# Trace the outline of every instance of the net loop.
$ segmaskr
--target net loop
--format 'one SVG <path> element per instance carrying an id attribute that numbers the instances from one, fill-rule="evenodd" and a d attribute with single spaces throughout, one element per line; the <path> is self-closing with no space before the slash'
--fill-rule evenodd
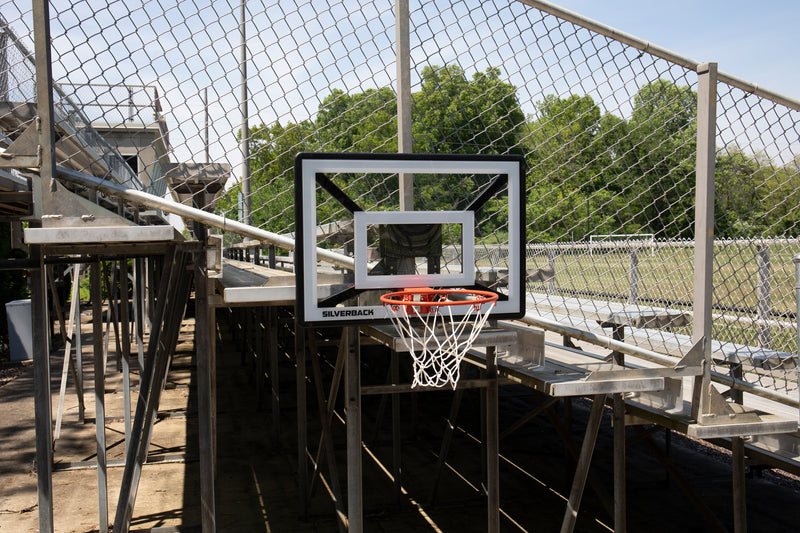
<path id="1" fill-rule="evenodd" d="M 486 291 L 458 289 L 435 289 L 421 288 L 392 292 L 380 297 L 396 330 L 412 357 L 414 372 L 412 388 L 419 386 L 443 387 L 449 384 L 455 390 L 460 376 L 460 364 L 484 326 L 498 298 L 497 294 Z"/>

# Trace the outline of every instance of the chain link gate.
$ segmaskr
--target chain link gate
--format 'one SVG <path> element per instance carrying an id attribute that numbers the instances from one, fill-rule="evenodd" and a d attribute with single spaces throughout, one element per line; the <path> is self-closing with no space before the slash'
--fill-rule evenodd
<path id="1" fill-rule="evenodd" d="M 502 3 L 443 0 L 412 1 L 409 15 L 411 135 L 414 153 L 524 154 L 527 162 L 527 269 L 541 274 L 529 280 L 529 310 L 580 328 L 603 332 L 593 317 L 619 309 L 673 309 L 692 317 L 693 299 L 698 76 L 695 63 L 629 39 L 612 37 L 591 24 L 568 19 L 536 1 Z M 197 206 L 275 233 L 289 235 L 294 231 L 293 157 L 303 151 L 398 152 L 395 2 L 388 0 L 313 3 L 300 1 L 240 2 L 182 0 L 133 4 L 115 0 L 100 7 L 89 1 L 56 2 L 51 12 L 54 85 L 60 143 L 59 164 L 162 195 L 172 165 L 190 163 L 215 171 L 224 188 L 202 190 L 214 203 Z M 713 360 L 717 373 L 734 372 L 745 381 L 796 402 L 798 343 L 793 259 L 800 250 L 800 103 L 727 76 L 720 77 L 717 93 L 713 290 Z M 32 123 L 35 88 L 30 4 L 22 0 L 0 0 L 0 143 L 7 149 Z M 658 328 L 632 328 L 625 341 L 677 357 L 687 353 L 694 330 L 690 322 Z M 400 202 L 380 187 L 366 189 L 354 175 L 342 187 L 367 207 Z M 423 180 L 429 202 L 415 209 L 456 209 L 452 195 Z M 142 136 L 141 142 L 113 147 L 102 137 L 122 131 Z M 486 234 L 483 255 L 502 261 L 503 253 Z M 239 235 L 224 233 L 226 246 L 244 246 Z M 320 246 L 344 252 L 348 245 L 320 240 Z M 565 302 L 579 300 L 582 312 L 566 312 Z M 0 169 L 3 177 L 20 178 L 17 170 Z M 319 225 L 337 221 L 335 207 Z"/>

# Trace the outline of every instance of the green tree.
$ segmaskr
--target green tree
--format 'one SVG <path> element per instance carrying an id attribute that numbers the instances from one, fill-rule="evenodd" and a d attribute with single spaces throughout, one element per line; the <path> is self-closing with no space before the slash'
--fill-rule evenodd
<path id="1" fill-rule="evenodd" d="M 501 80 L 499 69 L 490 67 L 483 72 L 476 72 L 469 81 L 461 68 L 454 64 L 443 67 L 425 66 L 421 74 L 421 89 L 412 95 L 412 133 L 416 153 L 477 153 L 490 154 L 523 153 L 520 137 L 525 118 L 516 95 L 516 87 Z"/>
<path id="2" fill-rule="evenodd" d="M 762 234 L 773 236 L 800 237 L 800 181 L 800 156 L 798 156 L 785 165 L 777 167 L 772 164 L 762 164 L 757 175 L 759 180 L 758 192 L 761 197 L 761 216 L 758 221 L 764 228 Z"/>
<path id="3" fill-rule="evenodd" d="M 559 239 L 580 240 L 593 233 L 633 232 L 635 224 L 628 214 L 619 164 L 622 140 L 627 130 L 625 121 L 610 114 L 603 114 L 590 96 L 573 95 L 563 98 L 548 94 L 537 106 L 538 117 L 527 125 L 530 132 L 525 141 L 528 147 L 528 162 L 531 170 L 528 175 L 528 236 L 532 239 L 546 241 Z"/>
<path id="4" fill-rule="evenodd" d="M 766 228 L 758 227 L 756 222 L 762 215 L 761 195 L 758 188 L 760 166 L 758 161 L 737 149 L 729 152 L 718 154 L 715 167 L 715 236 L 722 238 L 756 235 Z"/>
<path id="5" fill-rule="evenodd" d="M 278 121 L 270 126 L 262 124 L 250 130 L 250 158 L 251 221 L 254 226 L 262 227 L 278 233 L 286 233 L 294 230 L 294 158 L 297 153 L 314 149 L 316 145 L 313 125 L 306 120 L 299 124 L 290 123 L 283 127 Z M 216 212 L 235 219 L 238 213 L 238 198 L 242 186 L 238 184 L 227 190 L 217 203 Z"/>
<path id="6" fill-rule="evenodd" d="M 395 93 L 391 88 L 386 87 L 379 89 L 369 89 L 361 93 L 349 95 L 336 88 L 320 105 L 315 122 L 319 135 L 320 149 L 325 151 L 386 152 L 397 152 L 397 109 Z"/>
<path id="7" fill-rule="evenodd" d="M 624 181 L 631 184 L 629 200 L 637 215 L 635 219 L 641 227 L 648 228 L 659 237 L 680 237 L 687 238 L 693 236 L 696 132 L 696 93 L 686 86 L 679 86 L 672 82 L 661 79 L 641 87 L 634 98 L 633 112 L 628 125 L 628 133 L 622 144 L 621 164 L 626 174 Z"/>

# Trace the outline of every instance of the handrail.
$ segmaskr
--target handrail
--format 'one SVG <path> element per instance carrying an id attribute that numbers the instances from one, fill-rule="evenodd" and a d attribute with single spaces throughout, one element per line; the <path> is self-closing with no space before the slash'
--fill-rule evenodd
<path id="1" fill-rule="evenodd" d="M 572 338 L 611 350 L 620 352 L 668 367 L 673 367 L 680 360 L 659 353 L 604 336 L 564 325 L 556 321 L 542 317 L 528 311 L 520 321 Z M 711 372 L 711 378 L 715 382 L 795 408 L 800 407 L 800 401 L 772 390 L 763 388 L 733 377 L 715 372 Z"/>
<path id="2" fill-rule="evenodd" d="M 230 232 L 261 241 L 269 243 L 286 250 L 294 250 L 296 245 L 295 240 L 285 236 L 271 232 L 173 201 L 130 188 L 105 180 L 63 167 L 57 166 L 56 171 L 58 177 L 77 184 L 97 190 L 107 195 L 124 199 L 139 204 L 151 207 Z M 351 270 L 355 268 L 354 258 L 325 249 L 317 248 L 317 259 Z"/>

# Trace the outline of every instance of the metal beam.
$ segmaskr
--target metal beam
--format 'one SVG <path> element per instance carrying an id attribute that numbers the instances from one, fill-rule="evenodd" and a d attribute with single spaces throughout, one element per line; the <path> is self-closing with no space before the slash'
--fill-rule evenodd
<path id="1" fill-rule="evenodd" d="M 359 331 L 358 327 L 349 327 L 345 328 L 347 335 L 348 348 L 345 369 L 346 396 L 345 394 L 346 408 L 347 457 L 348 480 L 347 484 L 348 496 L 348 532 L 353 533 L 361 533 L 363 529 L 363 513 L 361 437 L 360 350 Z"/>
<path id="2" fill-rule="evenodd" d="M 703 375 L 695 379 L 692 406 L 692 417 L 702 423 L 702 414 L 710 413 L 709 396 L 712 360 L 711 356 L 713 288 L 714 226 L 715 178 L 716 102 L 717 67 L 716 63 L 708 63 L 698 67 L 698 85 L 695 215 L 694 299 L 692 338 L 694 343 L 703 342 L 704 364 Z"/>
<path id="3" fill-rule="evenodd" d="M 97 465 L 99 531 L 108 531 L 108 505 L 105 424 L 105 358 L 103 352 L 102 295 L 101 284 L 101 262 L 97 261 L 90 267 L 90 292 L 92 303 L 94 388 L 95 392 L 95 418 Z"/>
<path id="4" fill-rule="evenodd" d="M 54 529 L 52 491 L 52 424 L 49 357 L 45 275 L 41 251 L 38 246 L 31 246 L 31 259 L 37 262 L 37 267 L 31 270 L 31 287 L 33 336 L 36 445 L 37 487 L 38 492 L 39 532 L 52 533 Z M 40 171 L 41 180 L 33 185 L 34 215 L 41 214 L 42 187 L 50 184 L 55 174 L 55 132 L 52 67 L 49 4 L 48 0 L 33 0 L 32 5 L 33 17 L 37 107 L 41 125 L 39 144 L 43 154 Z"/>
<path id="5" fill-rule="evenodd" d="M 574 530 L 579 508 L 593 453 L 604 407 L 605 395 L 595 395 L 592 399 L 593 403 L 588 422 L 570 494 L 561 529 L 561 533 L 570 533 Z"/>

